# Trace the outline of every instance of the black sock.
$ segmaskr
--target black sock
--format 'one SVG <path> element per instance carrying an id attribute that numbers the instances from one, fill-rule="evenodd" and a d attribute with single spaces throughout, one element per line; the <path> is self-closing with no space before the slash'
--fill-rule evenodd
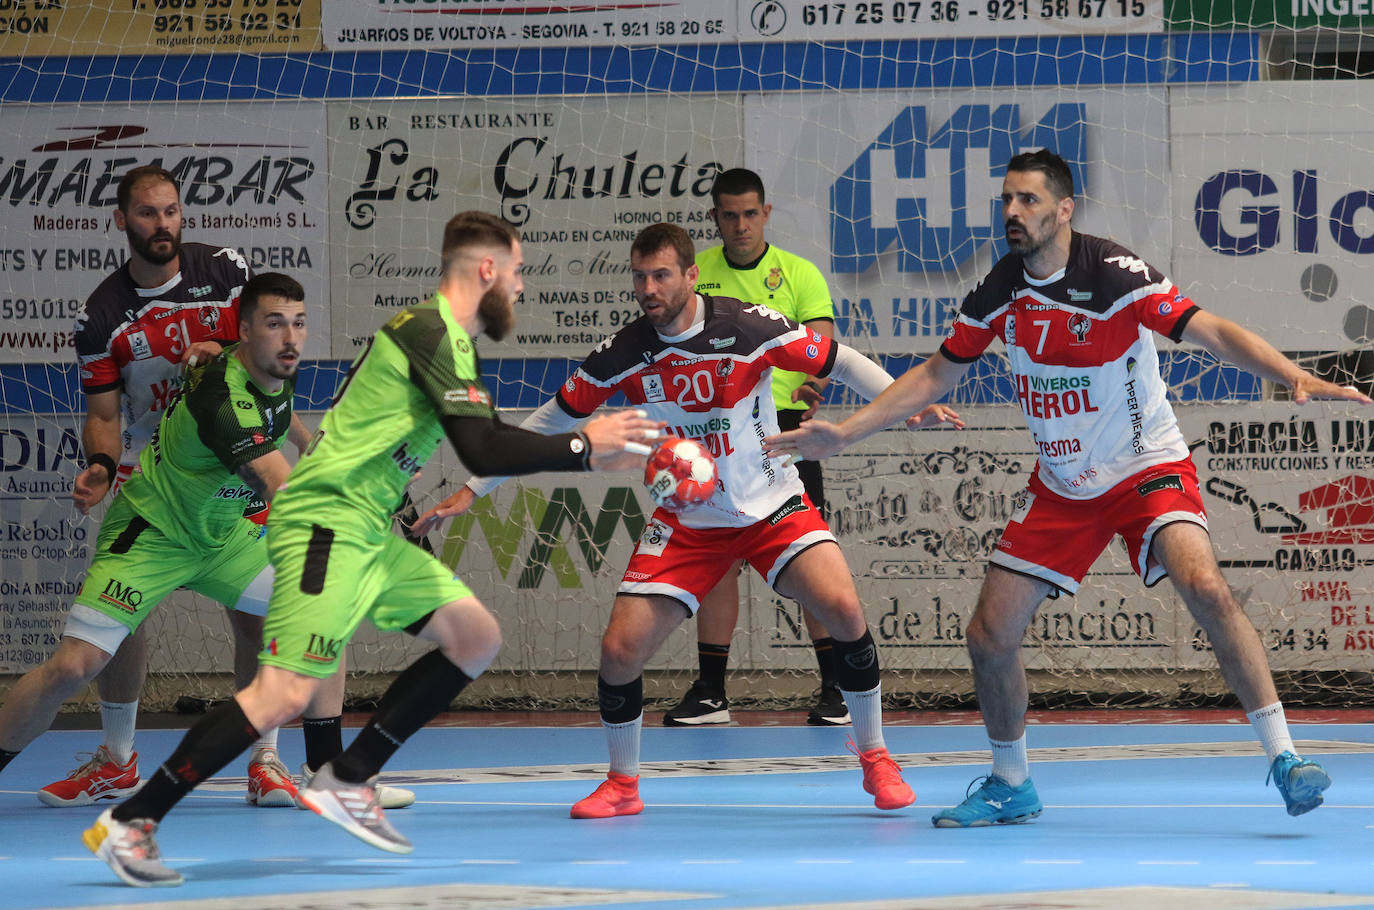
<path id="1" fill-rule="evenodd" d="M 436 649 L 417 660 L 396 679 L 383 696 L 375 713 L 348 748 L 331 761 L 336 778 L 347 783 L 362 783 L 374 776 L 406 740 L 440 712 L 448 708 L 459 693 L 472 679 Z"/>
<path id="2" fill-rule="evenodd" d="M 303 733 L 306 751 L 306 764 L 312 772 L 317 770 L 324 764 L 337 756 L 343 751 L 341 714 L 336 716 L 314 718 L 302 717 Z"/>
<path id="3" fill-rule="evenodd" d="M 723 645 L 703 643 L 698 643 L 700 677 L 703 683 L 715 692 L 724 693 L 725 689 L 725 675 L 728 663 L 730 648 L 728 643 Z"/>
<path id="4" fill-rule="evenodd" d="M 835 644 L 835 640 L 829 636 L 812 640 L 818 667 L 822 686 L 834 684 L 835 680 L 833 648 Z"/>
<path id="5" fill-rule="evenodd" d="M 223 768 L 237 756 L 247 750 L 262 735 L 247 719 L 236 699 L 231 699 L 208 713 L 191 727 L 172 754 L 144 784 L 140 790 L 112 811 L 113 817 L 121 822 L 143 817 L 158 822 L 194 787 Z"/>
<path id="6" fill-rule="evenodd" d="M 833 653 L 833 662 L 836 682 L 842 691 L 859 692 L 870 691 L 880 684 L 880 671 L 876 648 L 870 632 L 867 629 L 861 638 L 852 642 L 834 640 Z"/>
<path id="7" fill-rule="evenodd" d="M 18 751 L 11 752 L 11 751 L 0 749 L 0 771 L 4 768 L 16 757 L 20 754 Z"/>
<path id="8" fill-rule="evenodd" d="M 630 722 L 641 715 L 643 710 L 643 681 L 641 676 L 627 684 L 619 685 L 610 685 L 598 675 L 598 701 L 601 720 L 609 724 L 618 724 Z"/>

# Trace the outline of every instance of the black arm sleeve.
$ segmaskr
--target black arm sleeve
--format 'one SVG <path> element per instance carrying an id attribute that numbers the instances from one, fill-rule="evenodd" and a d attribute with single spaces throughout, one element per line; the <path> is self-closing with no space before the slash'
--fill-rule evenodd
<path id="1" fill-rule="evenodd" d="M 446 433 L 464 466 L 476 476 L 504 476 L 529 474 L 544 471 L 589 471 L 590 445 L 585 435 L 579 432 L 545 435 L 502 423 L 497 417 L 479 417 L 445 416 L 442 421 Z"/>

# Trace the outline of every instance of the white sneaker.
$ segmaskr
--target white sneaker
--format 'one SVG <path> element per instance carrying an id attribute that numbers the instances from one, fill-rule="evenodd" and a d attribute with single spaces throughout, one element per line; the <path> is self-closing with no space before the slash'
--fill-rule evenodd
<path id="1" fill-rule="evenodd" d="M 413 791 L 401 788 L 377 784 L 376 789 L 380 807 L 385 810 L 391 810 L 407 808 L 415 802 L 416 796 Z M 302 789 L 309 786 L 314 773 L 309 768 L 308 764 L 302 764 L 299 776 L 300 780 L 299 787 Z M 296 804 L 301 808 L 306 808 L 297 800 Z"/>
<path id="2" fill-rule="evenodd" d="M 97 819 L 92 827 L 83 832 L 82 841 L 87 848 L 110 867 L 121 880 L 134 887 L 156 887 L 175 886 L 183 883 L 183 875 L 161 863 L 160 853 L 154 837 L 158 824 L 148 819 L 136 819 L 125 823 L 112 818 L 112 809 L 107 809 Z"/>
<path id="3" fill-rule="evenodd" d="M 327 763 L 314 774 L 310 782 L 299 791 L 302 804 L 322 817 L 340 826 L 354 836 L 379 849 L 398 854 L 407 854 L 413 851 L 413 845 L 391 826 L 378 802 L 376 789 L 371 783 L 353 784 L 340 781 L 334 775 L 331 764 Z"/>

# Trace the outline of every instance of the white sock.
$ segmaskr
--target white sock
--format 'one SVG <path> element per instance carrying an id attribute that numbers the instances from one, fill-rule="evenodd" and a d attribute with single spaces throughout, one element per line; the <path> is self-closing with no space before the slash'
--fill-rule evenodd
<path id="1" fill-rule="evenodd" d="M 639 775 L 640 745 L 643 714 L 629 722 L 617 724 L 601 723 L 606 736 L 609 752 L 609 770 L 614 773 L 633 777 Z"/>
<path id="2" fill-rule="evenodd" d="M 139 700 L 126 703 L 108 702 L 101 700 L 100 705 L 101 720 L 105 749 L 115 762 L 122 765 L 128 762 L 134 754 L 135 731 Z"/>
<path id="3" fill-rule="evenodd" d="M 1296 752 L 1287 724 L 1284 709 L 1279 701 L 1246 714 L 1263 747 L 1269 762 L 1284 751 Z"/>
<path id="4" fill-rule="evenodd" d="M 254 744 L 250 751 L 250 755 L 255 755 L 260 751 L 265 749 L 277 752 L 278 730 L 279 729 L 275 728 L 268 732 L 261 734 L 259 738 Z"/>
<path id="5" fill-rule="evenodd" d="M 881 684 L 866 692 L 841 691 L 850 713 L 855 745 L 863 753 L 879 748 L 885 748 L 882 725 Z"/>
<path id="6" fill-rule="evenodd" d="M 1013 787 L 1018 787 L 1029 778 L 1026 736 L 1024 732 L 1019 739 L 1009 742 L 1005 742 L 989 739 L 993 761 L 992 774 L 1001 778 Z"/>

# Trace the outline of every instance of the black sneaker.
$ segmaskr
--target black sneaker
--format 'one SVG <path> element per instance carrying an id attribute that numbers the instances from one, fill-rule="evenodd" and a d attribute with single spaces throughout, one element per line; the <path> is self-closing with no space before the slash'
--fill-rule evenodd
<path id="1" fill-rule="evenodd" d="M 698 678 L 678 705 L 664 714 L 664 726 L 687 726 L 721 724 L 730 724 L 729 703 L 723 691 L 713 691 Z"/>
<path id="2" fill-rule="evenodd" d="M 848 708 L 841 691 L 835 683 L 823 683 L 819 691 L 816 703 L 809 712 L 807 723 L 811 725 L 848 725 L 851 720 Z"/>

